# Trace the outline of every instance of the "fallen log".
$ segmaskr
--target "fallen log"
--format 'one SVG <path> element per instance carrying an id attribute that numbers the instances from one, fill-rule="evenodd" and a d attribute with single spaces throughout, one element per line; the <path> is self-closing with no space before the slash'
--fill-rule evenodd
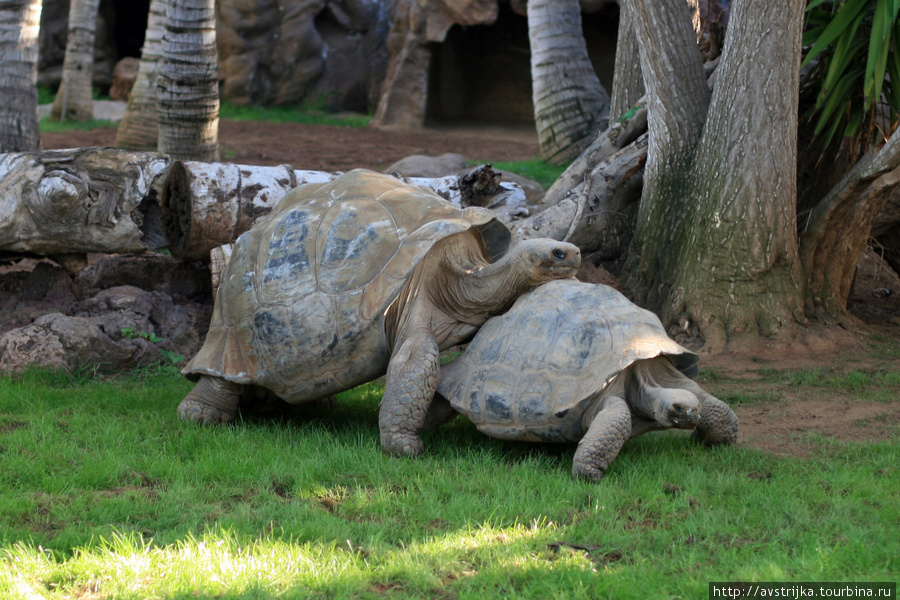
<path id="1" fill-rule="evenodd" d="M 167 243 L 163 230 L 157 200 L 158 188 L 168 167 L 168 158 L 161 154 L 132 152 L 110 148 L 83 148 L 29 153 L 0 154 L 0 250 L 50 255 L 61 253 L 97 252 L 106 253 L 134 253 L 164 247 Z"/>
<path id="2" fill-rule="evenodd" d="M 163 186 L 161 198 L 163 222 L 173 257 L 208 260 L 211 249 L 234 241 L 252 226 L 256 219 L 270 212 L 287 192 L 301 184 L 328 182 L 341 173 L 295 170 L 289 165 L 274 167 L 243 166 L 230 164 L 174 161 Z M 497 212 L 500 219 L 508 224 L 526 214 L 525 194 L 518 185 L 503 182 L 492 196 L 480 198 L 480 202 Z M 400 178 L 411 184 L 428 188 L 458 206 L 462 205 L 460 177 L 452 176 L 438 178 Z"/>
<path id="3" fill-rule="evenodd" d="M 341 173 L 296 170 L 289 165 L 270 167 L 174 161 L 162 154 L 107 148 L 81 148 L 30 153 L 0 154 L 0 250 L 48 255 L 82 253 L 138 253 L 167 247 L 176 258 L 208 260 L 210 249 L 233 241 L 250 228 L 256 219 L 268 213 L 287 192 L 300 184 L 328 182 Z M 475 177 L 465 181 L 457 176 L 402 179 L 411 184 L 427 188 L 459 206 L 474 203 L 489 207 L 507 224 L 528 214 L 523 189 L 512 183 L 484 186 L 472 182 L 494 181 L 499 177 L 486 165 L 469 173 Z"/>

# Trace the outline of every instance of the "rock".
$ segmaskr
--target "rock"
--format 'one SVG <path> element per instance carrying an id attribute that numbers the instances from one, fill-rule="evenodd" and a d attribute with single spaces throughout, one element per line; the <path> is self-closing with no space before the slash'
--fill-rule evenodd
<path id="1" fill-rule="evenodd" d="M 109 92 L 110 99 L 115 100 L 127 101 L 137 76 L 140 64 L 140 60 L 132 57 L 126 57 L 117 62 L 113 70 L 112 83 Z"/>
<path id="2" fill-rule="evenodd" d="M 442 177 L 448 175 L 458 175 L 469 168 L 465 158 L 461 155 L 453 153 L 447 153 L 436 157 L 421 155 L 412 155 L 399 160 L 383 170 L 387 174 L 398 173 L 405 177 Z"/>
<path id="3" fill-rule="evenodd" d="M 139 338 L 114 342 L 102 329 L 96 320 L 53 313 L 38 318 L 33 324 L 7 332 L 0 339 L 0 372 L 20 372 L 29 367 L 57 369 L 73 372 L 85 368 L 109 371 L 155 362 L 159 357 L 158 349 L 151 342 Z"/>
<path id="4" fill-rule="evenodd" d="M 57 263 L 45 258 L 22 257 L 5 264 L 0 264 L 0 334 L 12 329 L 28 324 L 41 315 L 46 313 L 71 310 L 77 304 L 77 291 L 67 271 Z"/>
<path id="5" fill-rule="evenodd" d="M 327 108 L 365 112 L 375 105 L 379 86 L 387 66 L 386 40 L 390 26 L 390 19 L 384 3 L 364 0 L 311 0 L 293 3 L 276 2 L 272 0 L 223 0 L 217 4 L 217 42 L 224 97 L 235 104 L 284 105 L 321 102 Z"/>
<path id="6" fill-rule="evenodd" d="M 502 180 L 518 184 L 522 188 L 525 193 L 526 199 L 526 204 L 531 207 L 539 207 L 543 200 L 546 190 L 537 182 L 521 175 L 503 170 L 502 175 Z"/>
<path id="7" fill-rule="evenodd" d="M 0 371 L 19 371 L 30 366 L 72 371 L 86 368 L 105 371 L 131 369 L 161 361 L 165 363 L 178 356 L 189 357 L 198 352 L 207 331 L 212 311 L 209 269 L 200 263 L 182 262 L 161 254 L 148 253 L 141 255 L 66 255 L 59 257 L 66 267 L 51 259 L 12 255 L 0 258 Z"/>
<path id="8" fill-rule="evenodd" d="M 138 255 L 122 254 L 94 255 L 90 265 L 77 273 L 75 280 L 82 297 L 86 297 L 93 291 L 124 285 L 132 285 L 141 289 L 151 291 L 160 291 L 173 296 L 204 301 L 211 293 L 209 268 L 201 263 L 180 261 L 166 255 L 157 253 L 146 253 Z"/>

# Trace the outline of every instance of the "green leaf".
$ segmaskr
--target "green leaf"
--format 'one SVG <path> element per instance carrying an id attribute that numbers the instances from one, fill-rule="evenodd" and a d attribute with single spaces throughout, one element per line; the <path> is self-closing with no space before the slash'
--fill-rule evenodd
<path id="1" fill-rule="evenodd" d="M 834 86 L 836 81 L 842 76 L 848 67 L 858 56 L 865 46 L 865 41 L 856 37 L 856 32 L 863 18 L 855 20 L 848 32 L 840 38 L 834 48 L 823 86 L 824 90 L 829 90 Z"/>
<path id="2" fill-rule="evenodd" d="M 888 4 L 886 0 L 879 0 L 875 2 L 873 20 L 870 34 L 869 47 L 867 58 L 866 69 L 864 80 L 864 92 L 868 105 L 872 98 L 877 78 L 877 66 L 881 61 L 881 55 L 887 51 L 887 44 L 885 44 L 885 23 L 887 18 Z"/>
<path id="3" fill-rule="evenodd" d="M 824 97 L 824 101 L 821 107 L 820 117 L 815 130 L 816 135 L 819 135 L 837 111 L 850 105 L 852 98 L 851 90 L 855 87 L 859 77 L 859 71 L 855 70 L 846 74 L 840 79 L 832 90 Z M 840 123 L 841 119 L 834 119 L 833 130 L 836 130 Z"/>
<path id="4" fill-rule="evenodd" d="M 853 137 L 856 133 L 862 120 L 863 112 L 859 111 L 855 111 L 850 117 L 846 126 L 844 130 L 844 137 Z"/>
<path id="5" fill-rule="evenodd" d="M 863 10 L 867 5 L 870 0 L 848 0 L 841 8 L 835 17 L 829 24 L 805 57 L 801 66 L 805 66 L 811 60 L 819 54 L 847 30 L 860 16 Z"/>

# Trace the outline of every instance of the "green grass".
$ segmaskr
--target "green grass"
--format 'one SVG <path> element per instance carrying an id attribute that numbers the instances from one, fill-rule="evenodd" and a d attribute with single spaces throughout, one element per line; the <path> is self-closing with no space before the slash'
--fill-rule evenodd
<path id="1" fill-rule="evenodd" d="M 900 383 L 900 369 L 864 371 L 855 370 L 845 371 L 837 369 L 817 368 L 788 371 L 771 368 L 759 369 L 764 382 L 795 388 L 802 388 L 806 390 L 847 391 L 852 392 L 854 398 L 862 401 L 891 402 L 897 400 L 897 388 Z"/>
<path id="2" fill-rule="evenodd" d="M 227 102 L 221 102 L 219 115 L 221 119 L 263 121 L 281 123 L 293 123 L 356 127 L 367 127 L 371 118 L 370 116 L 351 113 L 330 113 L 324 110 L 318 105 L 260 107 L 256 106 L 237 106 Z"/>
<path id="3" fill-rule="evenodd" d="M 114 121 L 99 119 L 93 119 L 86 121 L 73 121 L 69 120 L 63 122 L 51 120 L 48 116 L 39 120 L 39 127 L 42 133 L 56 133 L 75 130 L 90 130 L 100 128 L 116 128 L 119 124 Z"/>
<path id="4" fill-rule="evenodd" d="M 426 456 L 417 460 L 394 459 L 379 452 L 376 408 L 382 389 L 375 383 L 343 394 L 333 410 L 304 407 L 276 418 L 249 418 L 232 426 L 208 427 L 179 423 L 173 409 L 191 386 L 168 367 L 111 380 L 33 371 L 17 378 L 0 376 L 0 597 L 91 598 L 591 598 L 706 597 L 708 580 L 892 581 L 900 568 L 900 541 L 897 537 L 900 441 L 848 445 L 821 437 L 810 460 L 777 457 L 744 448 L 707 449 L 690 443 L 682 431 L 651 434 L 629 441 L 601 484 L 587 484 L 569 478 L 573 447 L 503 443 L 483 436 L 462 418 L 425 437 Z"/>

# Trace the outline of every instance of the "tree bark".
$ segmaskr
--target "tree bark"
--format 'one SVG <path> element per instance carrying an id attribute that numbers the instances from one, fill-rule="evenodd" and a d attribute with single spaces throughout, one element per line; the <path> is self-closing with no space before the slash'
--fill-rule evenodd
<path id="1" fill-rule="evenodd" d="M 133 150 L 154 151 L 158 148 L 157 76 L 162 54 L 162 40 L 165 24 L 166 10 L 170 0 L 151 0 L 145 39 L 141 52 L 141 60 L 139 70 L 129 98 L 124 116 L 117 129 L 115 145 L 120 148 Z"/>
<path id="2" fill-rule="evenodd" d="M 213 247 L 232 242 L 274 207 L 288 191 L 301 184 L 329 182 L 341 172 L 301 171 L 286 165 L 268 167 L 213 163 L 170 161 L 166 155 L 105 148 L 84 148 L 30 153 L 0 154 L 0 251 L 29 252 L 48 255 L 93 252 L 120 253 L 142 252 L 168 247 L 176 257 L 207 260 Z M 490 196 L 481 198 L 507 225 L 525 213 L 525 193 L 517 184 L 502 182 Z M 458 206 L 465 204 L 462 196 L 465 185 L 456 175 L 438 178 L 399 178 L 409 184 L 426 188 Z"/>
<path id="3" fill-rule="evenodd" d="M 683 91 L 672 90 L 672 76 L 659 59 L 659 45 L 673 34 L 658 26 L 665 22 L 658 3 L 637 1 L 636 20 L 643 67 L 648 86 L 651 142 L 642 201 L 632 253 L 626 266 L 626 285 L 633 289 L 638 302 L 659 312 L 665 324 L 676 324 L 681 330 L 704 337 L 707 351 L 718 352 L 764 336 L 791 339 L 798 323 L 804 322 L 798 251 L 796 241 L 796 133 L 800 43 L 804 4 L 796 0 L 785 3 L 736 2 L 702 137 L 697 141 L 677 111 L 690 108 Z M 656 89 L 672 95 L 657 114 Z M 688 26 L 682 26 L 683 45 L 695 44 Z M 653 145 L 655 132 L 667 142 L 660 149 Z M 758 64 L 785 65 L 781 68 L 759 70 Z M 772 32 L 771 23 L 780 23 L 778 34 Z M 694 82 L 694 90 L 705 90 L 706 86 Z M 750 131 L 750 124 L 765 124 Z M 675 82 L 685 79 L 676 73 Z"/>
<path id="4" fill-rule="evenodd" d="M 776 3 L 739 2 L 734 5 L 706 125 L 691 172 L 692 225 L 682 245 L 678 246 L 680 268 L 676 270 L 664 313 L 670 321 L 695 324 L 711 352 L 742 346 L 763 337 L 793 342 L 799 325 L 806 322 L 802 304 L 802 281 L 796 233 L 797 134 L 801 40 L 806 3 L 800 0 Z M 760 69 L 760 65 L 776 65 L 780 68 Z M 751 130 L 749 124 L 765 124 Z M 772 23 L 780 24 L 774 33 Z"/>
<path id="5" fill-rule="evenodd" d="M 36 151 L 40 146 L 40 133 L 38 123 L 37 70 L 38 52 L 38 38 L 42 5 L 42 0 L 4 0 L 0 5 L 0 152 Z"/>
<path id="6" fill-rule="evenodd" d="M 158 86 L 159 150 L 178 160 L 212 161 L 218 159 L 218 115 L 219 107 L 214 0 L 174 0 L 167 8 L 165 30 L 163 40 L 163 58 L 158 75 Z"/>
<path id="7" fill-rule="evenodd" d="M 847 305 L 859 256 L 865 247 L 874 221 L 900 180 L 900 137 L 895 132 L 880 149 L 872 149 L 858 162 L 812 211 L 800 237 L 800 253 L 806 285 L 804 303 L 806 313 L 822 321 L 844 323 L 850 320 Z"/>
<path id="8" fill-rule="evenodd" d="M 61 84 L 57 92 L 51 111 L 51 119 L 59 121 L 86 121 L 93 118 L 92 75 L 93 71 L 95 31 L 99 5 L 99 0 L 71 0 L 68 18 L 68 32 Z"/>
<path id="9" fill-rule="evenodd" d="M 582 30 L 580 6 L 576 0 L 528 0 L 527 11 L 531 52 L 532 90 L 536 124 L 542 158 L 551 164 L 562 165 L 576 158 L 591 142 L 599 131 L 606 128 L 609 117 L 609 96 L 600 83 L 589 60 Z"/>
<path id="10" fill-rule="evenodd" d="M 0 250 L 52 254 L 88 252 L 140 252 L 166 246 L 156 196 L 168 164 L 168 158 L 157 154 L 134 153 L 106 148 L 77 149 L 0 155 Z"/>
<path id="11" fill-rule="evenodd" d="M 710 97 L 688 5 L 682 0 L 628 0 L 640 49 L 641 65 L 647 91 L 649 145 L 644 177 L 644 187 L 634 235 L 625 268 L 624 285 L 631 290 L 636 303 L 661 313 L 675 273 L 684 266 L 680 264 L 679 247 L 689 235 L 690 217 L 695 211 L 688 201 L 691 169 L 695 150 L 703 129 Z"/>
<path id="12" fill-rule="evenodd" d="M 634 28 L 629 2 L 621 2 L 614 69 L 613 85 L 610 102 L 610 122 L 615 122 L 630 110 L 646 92 L 641 71 L 639 49 Z"/>

